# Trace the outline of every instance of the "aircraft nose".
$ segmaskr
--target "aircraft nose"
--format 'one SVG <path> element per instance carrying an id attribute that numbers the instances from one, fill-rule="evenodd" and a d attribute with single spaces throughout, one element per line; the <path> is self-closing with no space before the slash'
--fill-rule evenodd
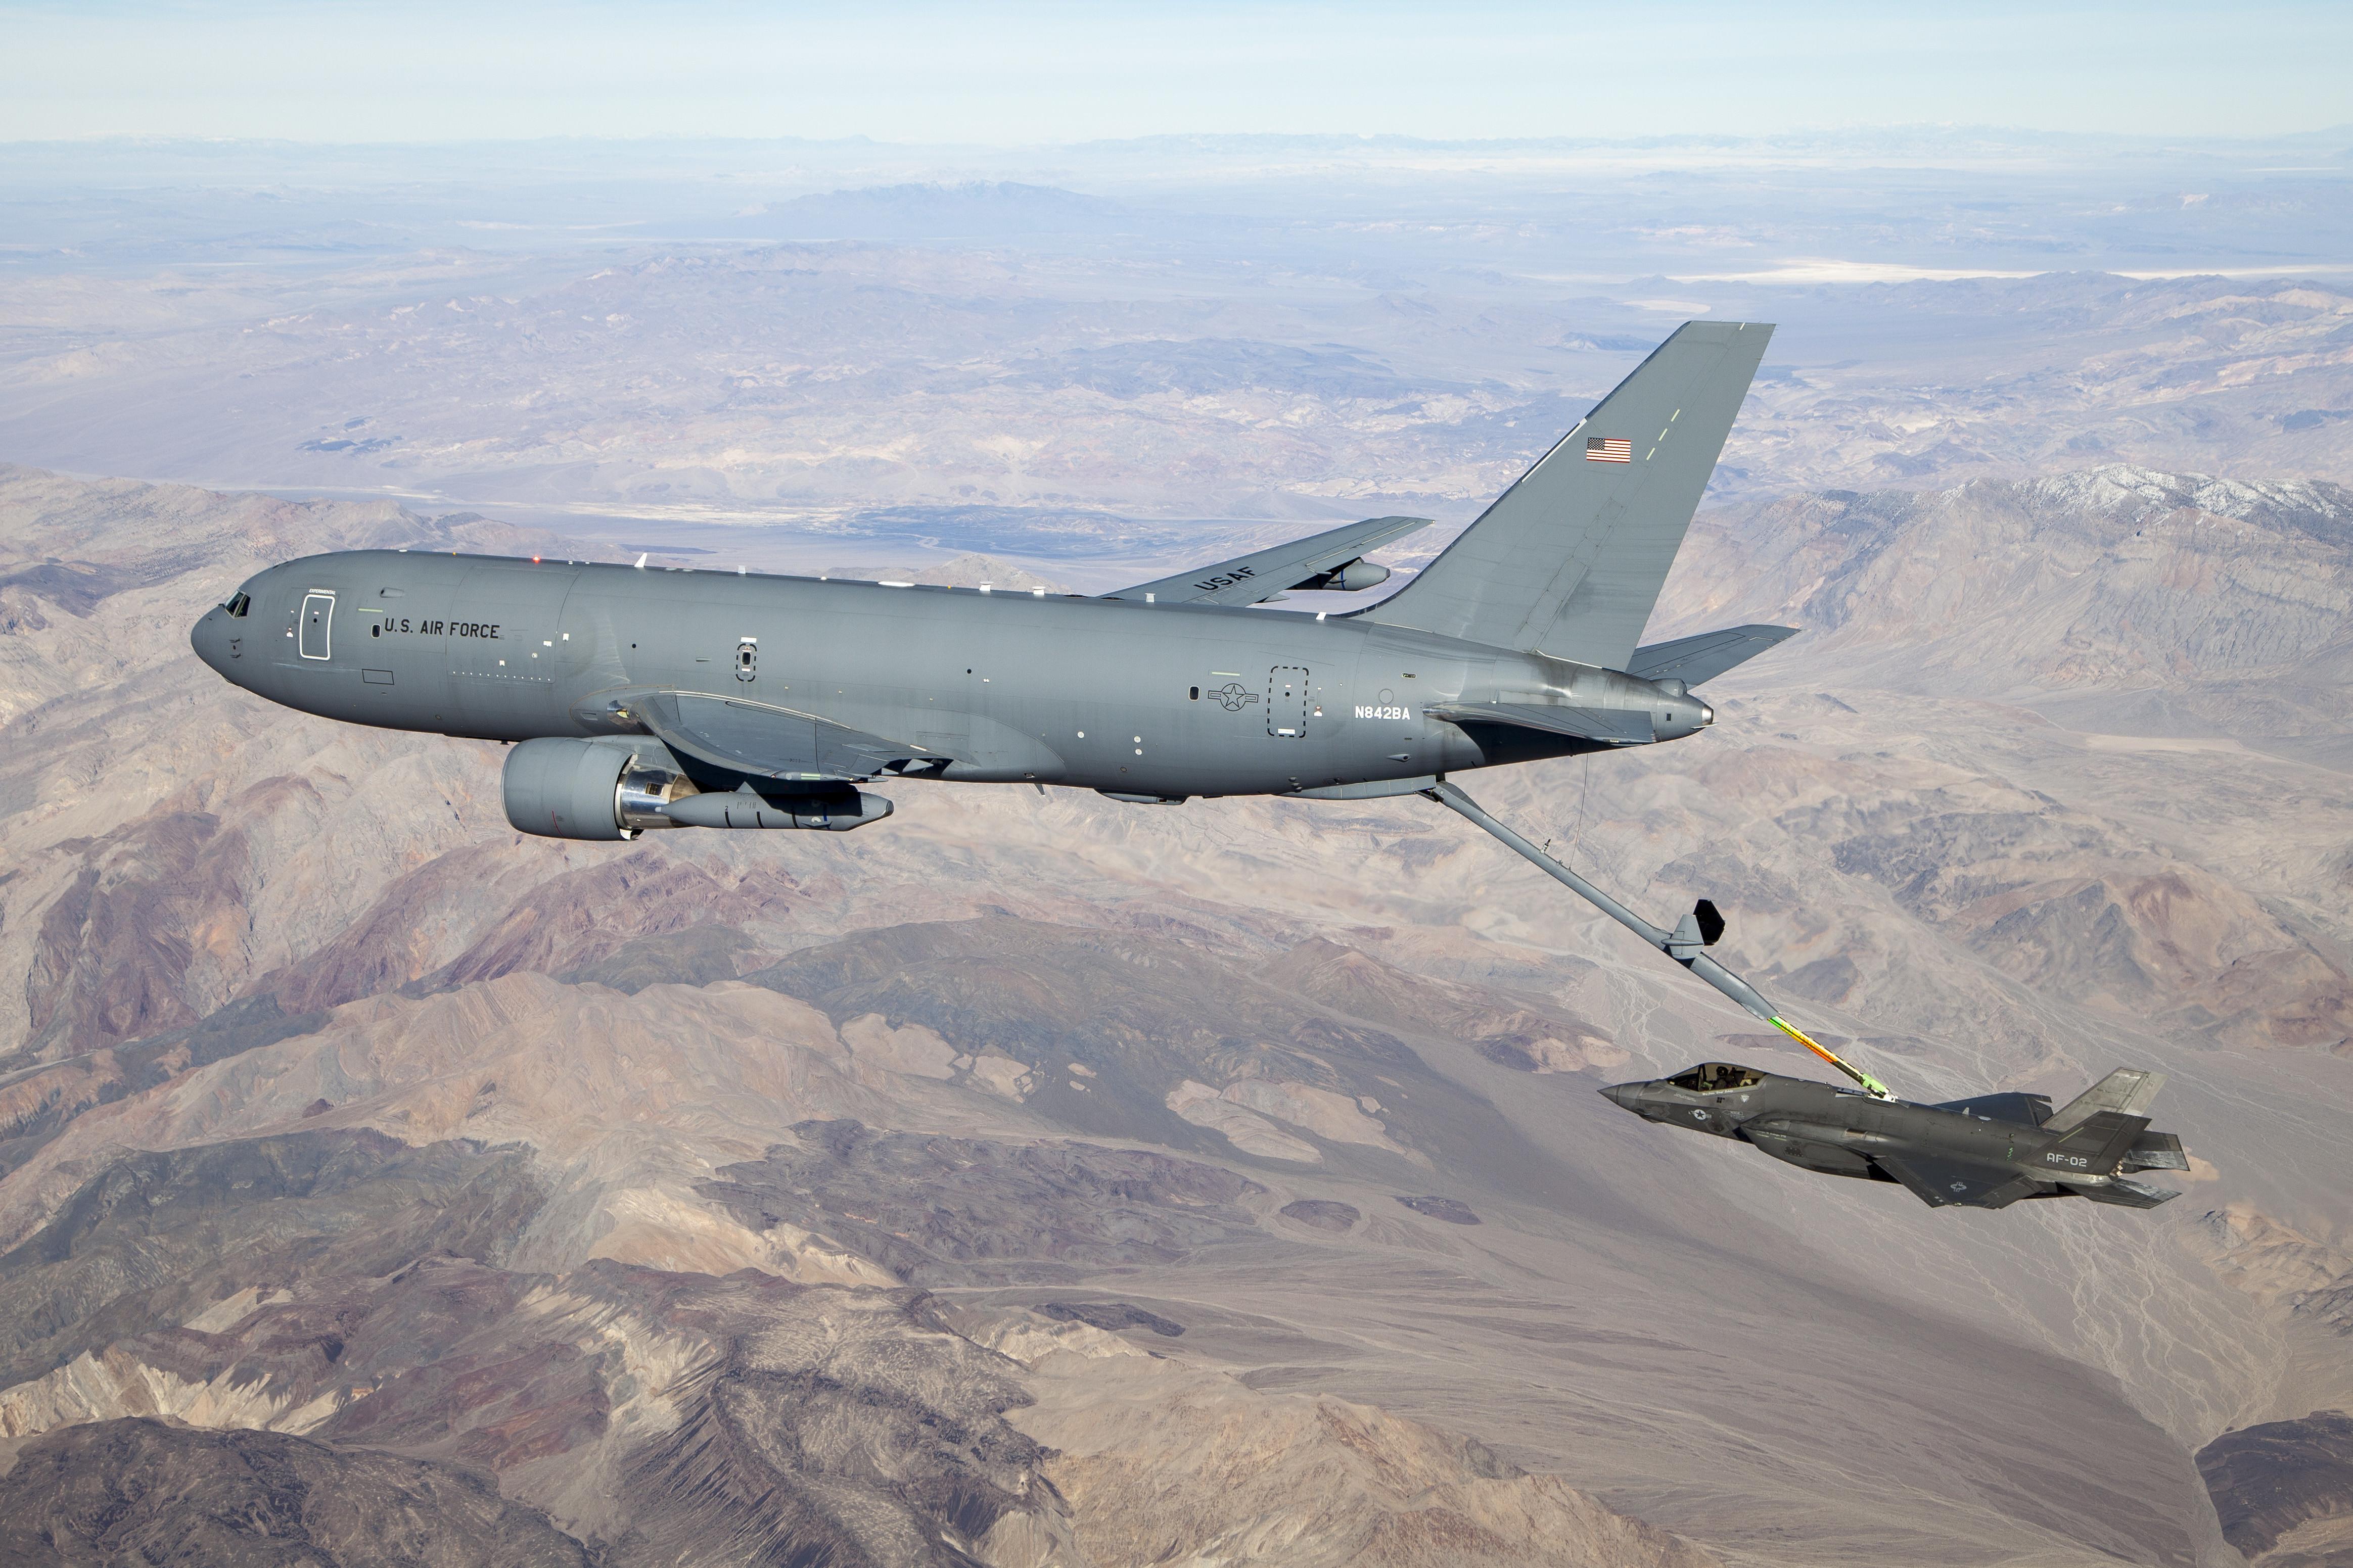
<path id="1" fill-rule="evenodd" d="M 190 641 L 196 657 L 209 668 L 225 677 L 229 675 L 229 618 L 222 608 L 216 606 L 206 612 L 191 628 Z"/>
<path id="2" fill-rule="evenodd" d="M 1641 1085 L 1632 1083 L 1625 1083 L 1599 1089 L 1598 1092 L 1623 1109 L 1640 1111 Z"/>

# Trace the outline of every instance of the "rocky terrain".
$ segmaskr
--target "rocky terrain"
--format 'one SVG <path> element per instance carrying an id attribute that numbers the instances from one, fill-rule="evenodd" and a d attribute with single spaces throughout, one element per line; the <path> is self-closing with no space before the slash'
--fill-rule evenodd
<path id="1" fill-rule="evenodd" d="M 2159 1110 L 2197 1156 L 2180 1200 L 2146 1215 L 2064 1204 L 1934 1215 L 1893 1188 L 1852 1190 L 1640 1125 L 1590 1090 L 1712 1056 L 1802 1072 L 1800 1061 L 1451 819 L 1400 803 L 1208 802 L 1154 812 L 1074 795 L 906 785 L 888 826 L 818 844 L 681 832 L 609 847 L 522 838 L 499 813 L 495 746 L 341 730 L 227 689 L 185 653 L 187 620 L 262 561 L 366 542 L 526 552 L 558 542 L 488 521 L 0 470 L 0 613 L 10 617 L 0 918 L 0 1514 L 27 1562 L 138 1549 L 188 1507 L 309 1560 L 348 1561 L 353 1517 L 406 1520 L 413 1561 L 979 1563 L 2202 1563 L 2327 1562 L 2332 1473 L 2317 1456 L 2353 1391 L 2353 1228 L 2338 1133 L 2352 1100 L 2353 809 L 2329 689 L 2352 572 L 2343 490 L 2114 468 L 1926 491 L 1799 494 L 1710 513 L 1671 587 L 1662 628 L 1780 617 L 1809 634 L 1715 688 L 1716 729 L 1675 747 L 1470 780 L 1473 792 L 1654 914 L 1704 893 L 1731 918 L 1728 961 L 1916 1098 L 2019 1087 L 2063 1096 L 2126 1062 L 2173 1075 Z"/>
<path id="2" fill-rule="evenodd" d="M 2199 1453 L 2200 1468 L 2215 1499 L 2226 1540 L 2263 1568 L 2330 1568 L 2353 1555 L 2353 1422 L 2343 1411 L 2325 1411 L 2301 1420 L 2265 1423 L 2221 1435 Z"/>
<path id="3" fill-rule="evenodd" d="M 11 1562 L 1133 1564 L 2318 1564 L 2346 1562 L 2353 1336 L 2353 731 L 2343 713 L 2353 601 L 2353 368 L 2340 146 L 2117 144 L 1930 133 L 1659 147 L 1247 137 L 992 153 L 866 143 L 415 152 L 160 145 L 0 150 L 0 1557 Z M 1409 572 L 1685 315 L 1782 323 L 1652 635 L 1765 619 L 1805 634 L 1709 688 L 1720 722 L 1675 746 L 1474 777 L 1472 792 L 1655 918 L 1715 899 L 1731 964 L 1911 1098 L 2022 1089 L 2065 1098 L 2115 1065 L 2155 1066 L 2193 1166 L 2162 1210 L 1943 1211 L 1641 1125 L 1590 1091 L 1709 1058 L 1814 1069 L 1456 819 L 1413 803 L 1206 802 L 1147 810 L 1082 795 L 903 784 L 891 822 L 849 837 L 671 833 L 612 847 L 522 838 L 501 814 L 496 746 L 349 730 L 262 706 L 193 662 L 187 624 L 257 566 L 318 550 L 383 544 L 1094 590 L 1377 511 L 1440 518 L 1392 561 Z"/>

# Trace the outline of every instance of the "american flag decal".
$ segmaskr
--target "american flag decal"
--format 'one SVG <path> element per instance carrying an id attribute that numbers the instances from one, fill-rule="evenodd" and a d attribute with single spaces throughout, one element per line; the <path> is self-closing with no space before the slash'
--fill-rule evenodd
<path id="1" fill-rule="evenodd" d="M 1631 463 L 1631 439 L 1619 438 L 1591 437 L 1587 441 L 1585 456 L 1588 461 L 1623 463 Z"/>

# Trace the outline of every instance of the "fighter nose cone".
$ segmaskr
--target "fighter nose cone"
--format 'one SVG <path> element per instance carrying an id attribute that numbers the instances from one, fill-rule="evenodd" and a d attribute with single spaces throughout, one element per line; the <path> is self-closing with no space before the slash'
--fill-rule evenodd
<path id="1" fill-rule="evenodd" d="M 1623 1109 L 1633 1110 L 1639 1110 L 1640 1100 L 1640 1085 L 1628 1083 L 1601 1088 L 1598 1092 Z"/>

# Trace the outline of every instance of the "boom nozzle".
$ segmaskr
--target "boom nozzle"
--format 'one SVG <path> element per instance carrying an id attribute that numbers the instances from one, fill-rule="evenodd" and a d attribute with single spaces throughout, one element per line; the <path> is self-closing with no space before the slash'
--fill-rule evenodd
<path id="1" fill-rule="evenodd" d="M 1895 1098 L 1884 1086 L 1782 1019 L 1770 1003 L 1748 983 L 1719 963 L 1704 950 L 1721 937 L 1725 924 L 1714 903 L 1702 899 L 1672 932 L 1651 923 L 1481 808 L 1459 788 L 1442 779 L 1421 794 L 1466 817 L 1752 1015 L 1787 1034 L 1877 1099 Z"/>

